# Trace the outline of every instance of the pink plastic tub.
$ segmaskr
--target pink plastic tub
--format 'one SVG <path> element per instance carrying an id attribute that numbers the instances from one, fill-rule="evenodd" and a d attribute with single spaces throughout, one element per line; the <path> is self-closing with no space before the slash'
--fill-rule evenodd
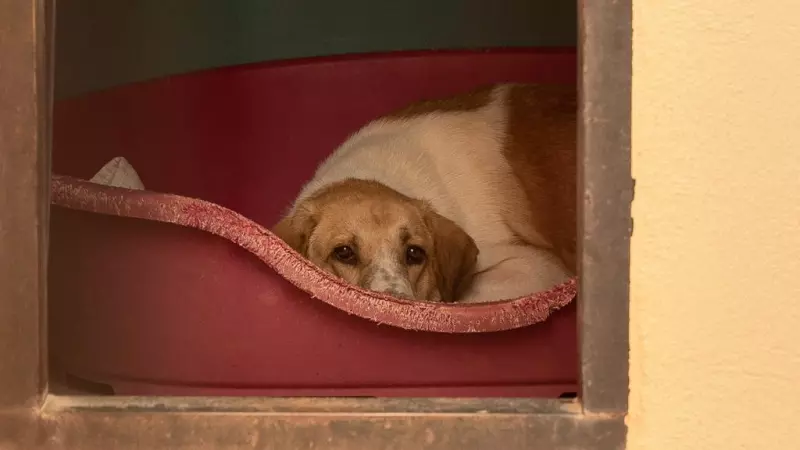
<path id="1" fill-rule="evenodd" d="M 111 386 L 116 394 L 163 395 L 556 396 L 577 390 L 578 362 L 573 281 L 544 293 L 487 305 L 437 305 L 400 301 L 351 287 L 319 271 L 264 229 L 274 224 L 320 161 L 352 132 L 372 118 L 420 98 L 449 94 L 500 81 L 576 83 L 576 58 L 573 50 L 537 49 L 470 52 L 426 52 L 313 59 L 232 67 L 138 83 L 59 102 L 55 106 L 53 204 L 51 219 L 49 306 L 51 351 L 56 365 L 72 377 Z M 114 156 L 125 156 L 137 170 L 148 191 L 103 187 L 83 181 Z"/>

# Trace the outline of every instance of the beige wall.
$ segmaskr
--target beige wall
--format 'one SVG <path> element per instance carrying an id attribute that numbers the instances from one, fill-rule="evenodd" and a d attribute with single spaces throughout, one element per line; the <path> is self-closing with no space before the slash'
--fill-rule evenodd
<path id="1" fill-rule="evenodd" d="M 632 246 L 630 450 L 800 449 L 800 3 L 783 0 L 682 0 L 656 1 L 634 0 L 633 172 L 637 185 L 633 211 L 635 226 Z"/>

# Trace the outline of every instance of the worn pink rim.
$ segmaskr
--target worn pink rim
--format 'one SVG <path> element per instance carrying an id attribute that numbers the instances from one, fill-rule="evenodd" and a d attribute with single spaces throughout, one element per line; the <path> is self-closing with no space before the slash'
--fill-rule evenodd
<path id="1" fill-rule="evenodd" d="M 234 211 L 206 201 L 170 194 L 110 187 L 67 176 L 53 175 L 51 184 L 52 204 L 66 208 L 101 214 L 157 221 L 197 229 L 225 239 L 248 251 L 281 276 L 312 297 L 353 315 L 379 323 L 411 330 L 450 333 L 469 333 L 503 331 L 527 326 L 546 320 L 551 313 L 569 304 L 577 296 L 577 280 L 574 278 L 549 290 L 519 298 L 481 304 L 446 304 L 409 301 L 371 292 L 348 284 L 322 271 L 293 250 L 268 230 Z M 198 217 L 217 217 L 214 221 L 199 221 Z"/>

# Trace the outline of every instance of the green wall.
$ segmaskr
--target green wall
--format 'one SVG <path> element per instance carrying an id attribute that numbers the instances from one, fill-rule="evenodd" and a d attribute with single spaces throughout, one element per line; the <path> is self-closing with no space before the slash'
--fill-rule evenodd
<path id="1" fill-rule="evenodd" d="M 520 46 L 574 46 L 577 38 L 576 0 L 409 0 L 400 2 L 382 0 L 62 0 L 57 2 L 56 37 L 56 96 L 62 98 L 121 84 L 201 69 L 260 61 L 348 53 L 402 50 Z"/>

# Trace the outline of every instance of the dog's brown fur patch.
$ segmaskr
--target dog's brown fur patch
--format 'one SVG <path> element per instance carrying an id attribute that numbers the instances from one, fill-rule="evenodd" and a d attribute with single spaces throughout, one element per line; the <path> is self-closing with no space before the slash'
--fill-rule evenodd
<path id="1" fill-rule="evenodd" d="M 576 272 L 577 174 L 576 162 L 577 156 L 577 93 L 574 86 L 564 85 L 513 85 L 507 98 L 509 111 L 508 122 L 508 136 L 505 144 L 504 153 L 512 168 L 514 175 L 522 186 L 529 202 L 535 228 L 552 246 L 554 251 L 571 271 Z"/>

